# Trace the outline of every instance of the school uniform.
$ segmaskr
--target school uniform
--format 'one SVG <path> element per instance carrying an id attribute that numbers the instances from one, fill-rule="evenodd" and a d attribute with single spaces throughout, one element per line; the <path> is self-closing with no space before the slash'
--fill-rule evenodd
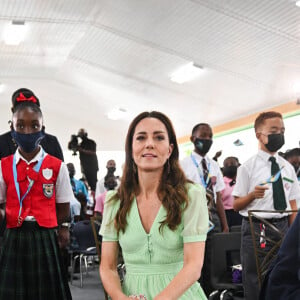
<path id="1" fill-rule="evenodd" d="M 242 234 L 241 257 L 243 269 L 243 282 L 245 293 L 245 298 L 253 300 L 258 299 L 259 294 L 259 290 L 255 258 L 249 220 L 248 219 L 248 210 L 270 210 L 274 211 L 273 196 L 273 191 L 272 184 L 268 183 L 264 198 L 254 200 L 246 207 L 239 211 L 243 218 L 242 225 Z M 240 197 L 244 197 L 255 189 L 255 186 L 260 185 L 265 182 L 271 177 L 271 163 L 270 159 L 271 155 L 266 152 L 259 150 L 257 154 L 251 158 L 238 168 L 236 182 L 233 192 L 233 196 Z M 281 170 L 281 178 L 278 180 L 282 180 L 286 204 L 286 210 L 291 210 L 290 201 L 296 199 L 300 192 L 295 173 L 292 166 L 284 159 L 276 153 L 274 156 Z M 288 213 L 259 213 L 259 215 L 270 222 L 285 234 L 288 228 Z M 266 228 L 265 235 L 275 239 L 277 238 L 272 231 Z M 255 231 L 260 232 L 262 225 L 258 222 L 254 222 L 254 227 Z M 270 249 L 271 245 L 267 242 L 263 249 L 267 253 Z"/>
<path id="2" fill-rule="evenodd" d="M 206 155 L 204 157 L 195 152 L 192 152 L 191 155 L 183 159 L 180 163 L 183 170 L 187 178 L 192 181 L 196 183 L 201 184 L 207 191 L 207 183 L 204 179 L 204 172 L 202 162 L 203 158 L 204 159 L 210 179 L 212 183 L 211 188 L 212 186 L 213 199 L 214 203 L 209 205 L 210 218 L 214 225 L 214 229 L 208 233 L 205 246 L 205 254 L 204 261 L 201 274 L 200 283 L 204 291 L 207 296 L 213 291 L 210 272 L 212 262 L 211 257 L 211 243 L 212 235 L 217 232 L 221 232 L 221 223 L 216 209 L 215 204 L 217 198 L 216 193 L 222 191 L 225 187 L 222 174 L 219 166 L 216 161 L 210 158 Z"/>
<path id="3" fill-rule="evenodd" d="M 56 230 L 57 226 L 56 203 L 68 203 L 73 196 L 67 168 L 60 160 L 45 153 L 41 147 L 38 153 L 29 163 L 17 152 L 13 155 L 3 158 L 0 163 L 0 203 L 6 203 L 6 210 L 7 228 L 4 235 L 3 246 L 0 256 L 0 299 L 21 300 L 33 299 L 38 300 L 51 299 L 72 299 L 66 275 L 63 269 L 57 241 Z M 22 202 L 22 209 L 19 213 L 20 208 L 19 192 L 20 198 L 28 192 L 29 179 L 34 180 L 32 187 Z M 33 169 L 40 164 L 39 171 Z"/>

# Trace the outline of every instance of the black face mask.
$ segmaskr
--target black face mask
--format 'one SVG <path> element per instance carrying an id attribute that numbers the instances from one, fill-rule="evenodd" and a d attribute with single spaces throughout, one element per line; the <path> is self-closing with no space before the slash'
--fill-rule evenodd
<path id="1" fill-rule="evenodd" d="M 284 138 L 284 134 L 269 134 L 268 137 L 268 143 L 266 144 L 265 145 L 267 149 L 271 152 L 275 152 L 281 148 L 284 144 L 285 142 Z"/>
<path id="2" fill-rule="evenodd" d="M 200 154 L 205 155 L 210 149 L 212 144 L 212 140 L 210 139 L 204 139 L 196 138 L 194 142 L 194 144 L 196 148 Z"/>
<path id="3" fill-rule="evenodd" d="M 108 167 L 107 170 L 108 173 L 114 173 L 116 169 L 115 167 Z"/>
<path id="4" fill-rule="evenodd" d="M 44 129 L 38 132 L 26 134 L 17 132 L 13 129 L 12 128 L 11 135 L 12 137 L 17 144 L 24 152 L 29 153 L 33 152 L 39 145 L 41 140 L 45 137 Z"/>
<path id="5" fill-rule="evenodd" d="M 232 165 L 230 166 L 224 167 L 223 170 L 223 175 L 227 177 L 232 179 L 236 176 L 237 172 L 237 166 Z"/>

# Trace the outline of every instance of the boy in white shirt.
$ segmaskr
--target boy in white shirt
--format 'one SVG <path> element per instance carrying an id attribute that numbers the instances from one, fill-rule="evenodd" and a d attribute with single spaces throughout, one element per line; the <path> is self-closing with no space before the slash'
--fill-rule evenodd
<path id="1" fill-rule="evenodd" d="M 297 209 L 296 202 L 296 198 L 300 191 L 295 173 L 292 166 L 288 162 L 278 155 L 277 151 L 284 145 L 284 132 L 285 130 L 282 116 L 279 112 L 262 112 L 256 119 L 254 126 L 260 149 L 256 155 L 251 158 L 238 168 L 236 183 L 233 193 L 235 197 L 233 208 L 243 216 L 242 229 L 242 236 L 241 255 L 243 270 L 243 282 L 245 293 L 245 299 L 254 300 L 259 299 L 259 290 L 257 273 L 253 245 L 248 216 L 248 210 L 293 210 Z M 266 219 L 284 233 L 288 230 L 288 224 L 292 223 L 297 213 L 287 214 L 279 213 L 261 213 L 260 216 Z M 259 232 L 261 225 L 257 219 L 254 219 L 254 228 Z M 266 237 L 277 239 L 266 227 L 265 232 Z M 267 253 L 270 249 L 271 245 L 267 241 L 266 245 L 260 247 Z M 277 180 L 270 180 L 273 174 L 274 178 L 278 177 Z"/>

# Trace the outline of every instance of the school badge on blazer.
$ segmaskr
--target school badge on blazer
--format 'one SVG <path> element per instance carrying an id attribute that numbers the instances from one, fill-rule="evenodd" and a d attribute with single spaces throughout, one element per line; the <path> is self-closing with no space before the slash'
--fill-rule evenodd
<path id="1" fill-rule="evenodd" d="M 53 175 L 53 170 L 48 168 L 44 169 L 43 168 L 42 173 L 43 177 L 47 180 L 51 179 L 51 178 Z"/>
<path id="2" fill-rule="evenodd" d="M 44 195 L 48 198 L 51 198 L 53 194 L 54 188 L 54 184 L 43 184 L 43 191 Z"/>

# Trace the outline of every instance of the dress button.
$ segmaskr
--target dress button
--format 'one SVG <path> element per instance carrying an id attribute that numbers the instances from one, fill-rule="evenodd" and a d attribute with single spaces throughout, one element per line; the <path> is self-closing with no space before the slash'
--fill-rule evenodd
<path id="1" fill-rule="evenodd" d="M 26 170 L 29 170 L 29 167 L 26 167 Z"/>

